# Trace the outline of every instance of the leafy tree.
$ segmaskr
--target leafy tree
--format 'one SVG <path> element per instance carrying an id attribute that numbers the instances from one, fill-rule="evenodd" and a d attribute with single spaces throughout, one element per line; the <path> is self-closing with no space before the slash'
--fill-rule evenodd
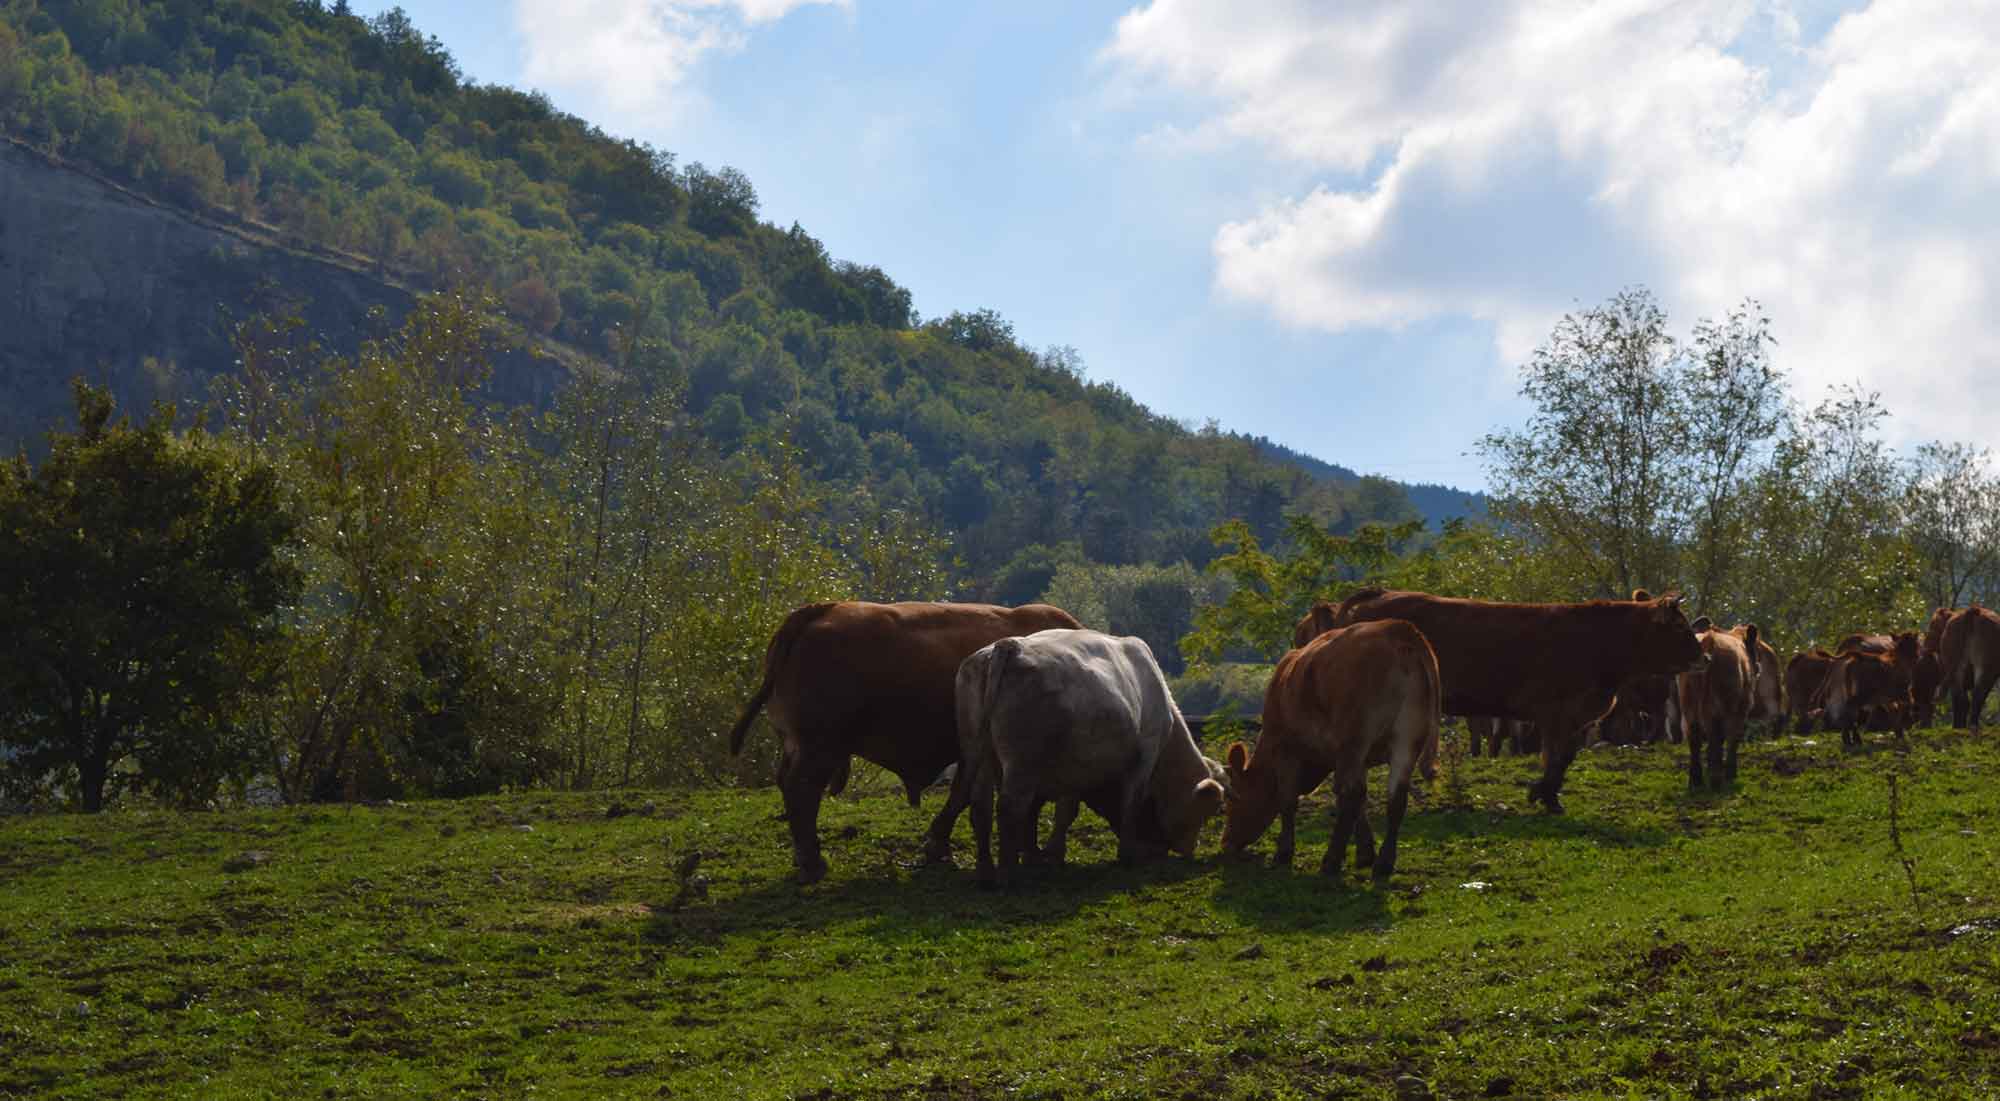
<path id="1" fill-rule="evenodd" d="M 1932 443 L 1921 445 L 1910 464 L 1902 501 L 1902 526 L 1920 562 L 1923 594 L 1932 606 L 1959 607 L 1973 600 L 1991 603 L 2000 592 L 2000 479 L 1991 470 L 1987 453 L 1964 444 Z"/>
<path id="2" fill-rule="evenodd" d="M 187 801 L 199 800 L 258 758 L 239 723 L 239 703 L 252 687 L 252 651 L 271 631 L 274 615 L 295 597 L 298 579 L 287 552 L 297 522 L 272 468 L 241 457 L 206 434 L 175 435 L 172 407 L 158 406 L 143 425 L 113 419 L 110 394 L 79 381 L 74 386 L 78 430 L 52 436 L 48 457 L 37 467 L 22 457 L 0 468 L 0 741 L 13 748 L 12 776 L 30 782 L 52 773 L 74 781 L 83 810 L 100 811 L 107 793 L 128 784 Z"/>
<path id="3" fill-rule="evenodd" d="M 1648 291 L 1632 287 L 1597 307 L 1566 315 L 1522 369 L 1522 393 L 1535 407 L 1525 428 L 1491 433 L 1480 442 L 1495 494 L 1492 514 L 1565 549 L 1589 565 L 1594 596 L 1611 597 L 1675 576 L 1673 538 L 1687 488 L 1675 471 L 1688 430 L 1678 371 L 1679 346 L 1667 330 L 1666 315 Z"/>

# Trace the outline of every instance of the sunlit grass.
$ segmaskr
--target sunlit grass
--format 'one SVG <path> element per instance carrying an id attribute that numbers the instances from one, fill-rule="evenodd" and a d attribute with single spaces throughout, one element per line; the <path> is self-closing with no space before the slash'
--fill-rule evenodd
<path id="1" fill-rule="evenodd" d="M 1416 807 L 1390 888 L 1314 876 L 1328 826 L 1321 798 L 1302 822 L 1297 870 L 1176 860 L 1124 870 L 1100 821 L 1080 818 L 1067 868 L 1027 874 L 1011 894 L 980 892 L 963 869 L 913 868 L 927 815 L 867 775 L 821 815 L 832 875 L 807 890 L 789 881 L 789 851 L 773 791 L 605 793 L 191 815 L 152 811 L 0 820 L 0 1096 L 1155 1097 L 1391 1097 L 1398 1076 L 1420 1078 L 1436 1096 L 1978 1097 L 2000 1090 L 2000 740 L 1926 731 L 1906 759 L 1881 743 L 1847 756 L 1828 738 L 1748 745 L 1736 791 L 1688 796 L 1681 757 L 1669 748 L 1592 751 L 1578 761 L 1562 819 L 1523 810 L 1527 759 L 1466 761 L 1470 808 Z M 1886 773 L 1903 768 L 1901 826 L 1918 898 L 1889 845 Z M 675 866 L 698 850 L 696 881 L 682 883 Z"/>

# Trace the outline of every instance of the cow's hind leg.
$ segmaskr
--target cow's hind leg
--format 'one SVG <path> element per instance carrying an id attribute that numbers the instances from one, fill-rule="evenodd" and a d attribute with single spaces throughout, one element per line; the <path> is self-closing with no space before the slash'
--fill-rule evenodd
<path id="1" fill-rule="evenodd" d="M 1396 863 L 1398 838 L 1406 811 L 1411 785 L 1411 766 L 1407 760 L 1391 757 L 1387 817 L 1381 848 L 1372 861 L 1372 878 L 1378 885 L 1386 883 L 1392 875 Z"/>
<path id="2" fill-rule="evenodd" d="M 998 803 L 999 831 L 998 877 L 1003 886 L 1015 875 L 1026 852 L 1032 850 L 1035 842 L 1037 801 L 1034 791 L 1024 782 L 1013 779 L 1013 774 L 1004 773 L 1000 782 Z"/>
<path id="3" fill-rule="evenodd" d="M 800 884 L 812 884 L 824 877 L 828 867 L 822 856 L 817 829 L 817 815 L 824 791 L 839 762 L 833 758 L 801 752 L 793 756 L 790 766 L 784 770 L 781 792 L 793 845 L 796 876 Z"/>
<path id="4" fill-rule="evenodd" d="M 1737 777 L 1740 744 L 1745 735 L 1746 723 L 1739 719 L 1734 725 L 1734 735 L 1728 740 L 1723 765 L 1726 781 L 1733 783 Z"/>
<path id="5" fill-rule="evenodd" d="M 1718 720 L 1712 723 L 1706 739 L 1706 761 L 1708 772 L 1707 780 L 1710 790 L 1721 790 L 1727 782 L 1726 767 L 1726 745 L 1733 745 L 1734 740 L 1728 732 L 1739 724 L 1741 720 Z"/>
<path id="6" fill-rule="evenodd" d="M 969 773 L 974 772 L 962 761 L 955 773 L 946 802 L 932 822 L 926 834 L 925 861 L 932 863 L 948 863 L 950 859 L 951 833 L 959 816 L 971 802 L 971 789 L 974 779 Z"/>
<path id="7" fill-rule="evenodd" d="M 1702 753 L 1706 733 L 1700 723 L 1688 722 L 1687 726 L 1686 741 L 1688 749 L 1688 784 L 1691 791 L 1699 789 L 1702 785 L 1704 778 L 1703 774 Z"/>
<path id="8" fill-rule="evenodd" d="M 1983 713 L 1989 696 L 2000 677 L 2000 668 L 1981 670 L 1978 681 L 1972 688 L 1968 705 L 1968 711 L 1970 730 L 1975 733 L 1981 730 Z"/>
<path id="9" fill-rule="evenodd" d="M 1056 801 L 1056 808 L 1047 844 L 1040 852 L 1040 861 L 1051 866 L 1062 866 L 1066 860 L 1066 835 L 1079 811 L 1079 798 L 1065 797 Z"/>
<path id="10" fill-rule="evenodd" d="M 1354 867 L 1358 870 L 1365 870 L 1373 866 L 1377 852 L 1376 840 L 1369 819 L 1365 798 L 1356 821 L 1355 854 Z"/>
<path id="11" fill-rule="evenodd" d="M 967 796 L 971 821 L 976 844 L 976 878 L 981 885 L 990 886 L 995 882 L 995 870 L 992 855 L 992 842 L 995 790 L 990 776 L 986 776 L 970 787 Z"/>

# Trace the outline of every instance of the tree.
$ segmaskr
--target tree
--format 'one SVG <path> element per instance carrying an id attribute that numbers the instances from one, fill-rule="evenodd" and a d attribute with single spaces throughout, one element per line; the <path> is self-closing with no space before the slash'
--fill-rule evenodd
<path id="1" fill-rule="evenodd" d="M 1733 591 L 1734 573 L 1748 534 L 1748 474 L 1785 422 L 1785 376 L 1769 362 L 1768 347 L 1773 343 L 1768 320 L 1754 301 L 1747 301 L 1721 322 L 1703 320 L 1694 327 L 1693 354 L 1685 372 L 1688 477 L 1691 512 L 1688 528 L 1692 560 L 1688 573 L 1699 608 L 1716 612 L 1715 599 Z"/>
<path id="2" fill-rule="evenodd" d="M 1673 574 L 1673 534 L 1687 488 L 1674 471 L 1688 427 L 1678 371 L 1679 345 L 1667 331 L 1665 313 L 1645 288 L 1630 288 L 1597 307 L 1564 316 L 1524 368 L 1521 394 L 1536 406 L 1526 428 L 1489 434 L 1480 443 L 1495 491 L 1492 514 L 1588 562 L 1595 596 L 1609 597 L 1660 584 Z"/>
<path id="3" fill-rule="evenodd" d="M 236 726 L 238 705 L 250 685 L 250 651 L 272 631 L 274 615 L 296 596 L 298 577 L 286 554 L 297 523 L 272 467 L 246 460 L 205 434 L 176 435 L 171 406 L 158 406 L 143 425 L 113 419 L 110 393 L 79 381 L 73 386 L 78 425 L 75 434 L 52 434 L 49 457 L 37 468 L 21 456 L 0 471 L 0 736 L 14 750 L 13 775 L 33 780 L 54 773 L 74 779 L 83 810 L 100 811 L 107 791 L 127 782 L 185 800 L 199 799 L 257 757 Z"/>
<path id="4" fill-rule="evenodd" d="M 1919 558 L 1925 597 L 1932 606 L 1957 607 L 1973 599 L 1990 601 L 2000 589 L 1996 572 L 2000 570 L 2000 480 L 1990 471 L 1988 454 L 1964 444 L 1932 443 L 1921 445 L 1910 465 L 1901 505 L 1903 530 Z"/>

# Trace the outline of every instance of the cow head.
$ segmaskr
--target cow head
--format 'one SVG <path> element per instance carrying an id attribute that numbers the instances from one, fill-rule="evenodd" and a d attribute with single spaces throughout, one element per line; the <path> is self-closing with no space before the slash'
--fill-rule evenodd
<path id="1" fill-rule="evenodd" d="M 1273 775 L 1268 768 L 1252 771 L 1250 753 L 1245 743 L 1238 741 L 1231 744 L 1226 755 L 1229 798 L 1227 802 L 1222 844 L 1225 857 L 1237 857 L 1268 828 L 1279 810 Z"/>
<path id="2" fill-rule="evenodd" d="M 1642 605 L 1643 610 L 1636 641 L 1636 656 L 1643 671 L 1662 673 L 1698 672 L 1707 667 L 1708 658 L 1696 635 L 1696 630 L 1705 630 L 1711 625 L 1706 616 L 1698 621 L 1699 627 L 1690 624 L 1683 613 L 1681 594 L 1671 592 Z"/>
<path id="3" fill-rule="evenodd" d="M 1319 636 L 1333 629 L 1336 611 L 1335 606 L 1325 601 L 1316 601 L 1296 625 L 1293 640 L 1293 649 L 1302 648 Z"/>
<path id="4" fill-rule="evenodd" d="M 1221 777 L 1225 775 L 1222 765 L 1204 756 L 1203 761 L 1208 774 L 1191 788 L 1179 793 L 1163 793 L 1160 816 L 1170 850 L 1185 856 L 1193 856 L 1202 830 L 1208 819 L 1223 810 L 1227 789 Z"/>

